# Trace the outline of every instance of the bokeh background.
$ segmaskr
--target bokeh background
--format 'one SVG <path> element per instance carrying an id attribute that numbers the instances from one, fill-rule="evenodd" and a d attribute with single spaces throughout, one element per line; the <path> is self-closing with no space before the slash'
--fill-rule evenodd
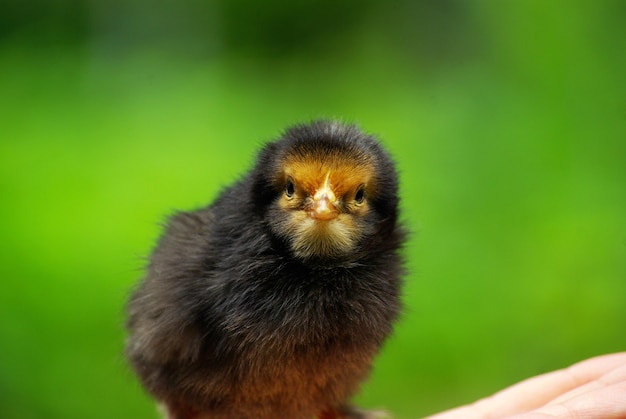
<path id="1" fill-rule="evenodd" d="M 252 163 L 257 147 L 291 124 L 320 117 L 341 118 L 379 135 L 396 159 L 402 175 L 402 214 L 413 233 L 406 250 L 410 272 L 406 288 L 406 312 L 356 401 L 366 407 L 385 407 L 399 418 L 416 418 L 477 399 L 529 376 L 565 366 L 589 356 L 626 349 L 626 3 L 620 0 L 410 1 L 161 0 L 3 0 L 0 9 L 0 418 L 157 418 L 155 407 L 138 385 L 123 359 L 124 303 L 160 231 L 160 221 L 175 210 L 202 207 Z"/>

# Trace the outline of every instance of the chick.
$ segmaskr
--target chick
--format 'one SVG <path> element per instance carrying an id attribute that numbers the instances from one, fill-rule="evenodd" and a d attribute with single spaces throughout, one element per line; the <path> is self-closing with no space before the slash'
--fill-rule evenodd
<path id="1" fill-rule="evenodd" d="M 278 140 L 263 146 L 251 171 L 221 193 L 211 205 L 194 212 L 180 212 L 170 218 L 147 267 L 146 276 L 133 293 L 128 304 L 128 327 L 127 356 L 145 388 L 162 403 L 169 419 L 229 418 L 240 419 L 313 418 L 363 418 L 371 416 L 347 404 L 369 372 L 371 365 L 399 314 L 403 268 L 400 250 L 406 235 L 398 220 L 398 179 L 392 160 L 375 139 L 353 126 L 325 120 L 288 128 Z"/>

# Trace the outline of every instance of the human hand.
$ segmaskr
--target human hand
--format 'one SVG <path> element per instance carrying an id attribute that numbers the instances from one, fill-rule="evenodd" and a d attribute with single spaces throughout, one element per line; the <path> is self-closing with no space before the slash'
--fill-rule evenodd
<path id="1" fill-rule="evenodd" d="M 491 396 L 468 405 L 428 417 L 427 419 L 486 419 L 497 418 L 520 419 L 545 419 L 550 418 L 573 419 L 611 419 L 626 418 L 626 352 L 590 358 L 565 369 L 548 373 L 531 378 L 514 385 Z"/>

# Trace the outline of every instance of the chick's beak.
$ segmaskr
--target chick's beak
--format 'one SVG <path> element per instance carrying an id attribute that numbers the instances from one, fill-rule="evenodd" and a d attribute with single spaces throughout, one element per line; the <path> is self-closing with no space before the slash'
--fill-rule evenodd
<path id="1" fill-rule="evenodd" d="M 336 197 L 330 186 L 329 181 L 327 176 L 323 184 L 316 192 L 313 196 L 313 204 L 309 214 L 314 219 L 328 221 L 335 218 L 340 214 L 336 206 Z"/>

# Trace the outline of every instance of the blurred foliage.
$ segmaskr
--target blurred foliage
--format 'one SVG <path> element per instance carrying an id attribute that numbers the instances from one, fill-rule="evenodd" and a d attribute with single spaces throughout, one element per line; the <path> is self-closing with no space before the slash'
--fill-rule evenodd
<path id="1" fill-rule="evenodd" d="M 339 117 L 379 134 L 396 159 L 402 174 L 403 214 L 414 235 L 406 250 L 411 273 L 406 284 L 406 312 L 357 401 L 364 406 L 388 408 L 399 418 L 418 417 L 484 396 L 520 379 L 602 353 L 626 349 L 626 82 L 626 3 L 619 1 L 395 1 L 298 2 L 266 1 L 33 1 L 0 3 L 0 278 L 0 418 L 156 418 L 154 404 L 141 390 L 123 360 L 123 306 L 167 214 L 204 205 L 251 164 L 259 144 L 276 136 L 284 126 L 318 117 Z"/>

